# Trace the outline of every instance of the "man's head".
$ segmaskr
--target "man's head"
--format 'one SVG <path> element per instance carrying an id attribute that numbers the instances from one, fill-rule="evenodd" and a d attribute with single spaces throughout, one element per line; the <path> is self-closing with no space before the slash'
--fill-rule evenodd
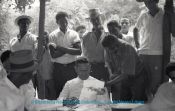
<path id="1" fill-rule="evenodd" d="M 120 43 L 116 37 L 114 36 L 116 35 L 109 35 L 105 36 L 106 37 L 102 40 L 102 44 L 104 48 L 109 50 L 115 53 L 118 51 L 118 46 L 119 48 Z"/>
<path id="2" fill-rule="evenodd" d="M 78 56 L 76 62 L 75 67 L 76 73 L 77 73 L 79 78 L 83 80 L 89 79 L 87 78 L 91 75 L 90 74 L 91 67 L 86 57 L 82 56 Z"/>
<path id="3" fill-rule="evenodd" d="M 37 66 L 38 65 L 34 62 L 33 58 L 32 51 L 28 50 L 20 50 L 22 51 L 18 51 L 11 53 L 10 58 L 10 72 L 9 76 L 8 76 L 11 81 L 13 82 L 15 86 L 19 88 L 21 85 L 26 84 L 30 81 Z"/>
<path id="4" fill-rule="evenodd" d="M 120 22 L 121 26 L 121 31 L 123 34 L 127 34 L 129 30 L 130 24 L 130 22 L 128 18 L 121 18 Z"/>
<path id="5" fill-rule="evenodd" d="M 85 32 L 86 32 L 86 28 L 85 25 L 79 25 L 76 29 L 76 30 L 78 33 L 80 38 L 82 38 Z"/>
<path id="6" fill-rule="evenodd" d="M 171 63 L 169 63 L 166 68 L 166 73 L 171 80 L 175 83 L 175 63 L 173 62 Z"/>
<path id="7" fill-rule="evenodd" d="M 10 68 L 10 64 L 9 59 L 11 52 L 10 50 L 8 50 L 4 51 L 1 55 L 1 61 L 3 65 L 3 66 L 7 73 L 9 72 Z"/>
<path id="8" fill-rule="evenodd" d="M 102 27 L 101 13 L 99 9 L 95 8 L 97 9 L 90 9 L 89 11 L 90 21 L 92 24 L 94 29 L 101 29 Z"/>
<path id="9" fill-rule="evenodd" d="M 107 24 L 107 25 L 109 33 L 114 35 L 120 38 L 123 38 L 121 36 L 120 29 L 121 31 L 121 26 L 119 24 L 116 20 L 112 20 L 108 23 Z"/>
<path id="10" fill-rule="evenodd" d="M 27 33 L 28 29 L 29 29 L 29 25 L 30 25 L 33 19 L 29 16 L 25 15 L 23 15 L 18 17 L 15 19 L 15 23 L 18 27 L 19 25 L 20 33 Z"/>
<path id="11" fill-rule="evenodd" d="M 157 6 L 159 2 L 159 0 L 135 0 L 138 2 L 144 2 L 145 6 L 150 10 L 155 10 L 153 9 L 157 8 Z"/>
<path id="12" fill-rule="evenodd" d="M 63 30 L 67 29 L 68 25 L 68 14 L 65 12 L 58 12 L 56 15 L 56 23 L 59 25 L 60 29 L 64 29 Z"/>

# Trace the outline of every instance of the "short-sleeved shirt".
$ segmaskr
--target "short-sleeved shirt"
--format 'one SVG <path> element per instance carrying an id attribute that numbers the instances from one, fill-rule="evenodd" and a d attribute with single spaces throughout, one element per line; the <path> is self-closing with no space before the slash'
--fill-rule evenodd
<path id="1" fill-rule="evenodd" d="M 142 65 L 140 60 L 137 54 L 135 49 L 128 43 L 123 40 L 119 39 L 118 39 L 121 44 L 123 45 L 120 45 L 117 52 L 113 52 L 109 50 L 104 50 L 106 51 L 105 56 L 106 63 L 107 63 L 109 68 L 111 69 L 112 73 L 112 74 L 116 74 L 121 75 L 119 74 L 134 75 L 132 76 L 139 74 L 139 73 L 142 69 Z"/>
<path id="2" fill-rule="evenodd" d="M 163 40 L 162 33 L 163 19 L 164 11 L 161 9 L 159 9 L 159 11 L 154 17 L 150 15 L 151 14 L 147 11 L 142 11 L 141 15 L 140 15 L 136 24 L 136 26 L 138 29 L 140 33 L 140 48 L 138 50 L 140 54 L 149 55 L 162 55 L 163 48 L 162 43 L 162 38 Z"/>
<path id="3" fill-rule="evenodd" d="M 20 40 L 19 41 L 18 37 L 16 37 L 12 38 L 9 45 L 10 45 L 10 48 L 12 52 L 18 51 L 21 50 L 32 50 L 33 54 L 35 54 L 35 52 L 37 45 L 37 36 L 29 32 L 27 32 L 25 36 Z"/>
<path id="4" fill-rule="evenodd" d="M 101 43 L 101 40 L 109 33 L 103 32 L 99 40 L 97 42 L 97 38 L 94 32 L 90 32 L 88 33 L 83 37 L 82 46 L 82 54 L 87 57 L 87 60 L 88 58 L 89 62 L 94 63 L 92 62 L 100 63 L 104 63 L 104 49 Z"/>
<path id="5" fill-rule="evenodd" d="M 61 31 L 58 29 L 54 31 L 49 35 L 49 42 L 52 43 L 56 44 L 57 47 L 58 45 L 64 47 L 73 47 L 73 44 L 78 43 L 76 42 L 80 42 L 80 39 L 78 33 L 70 29 L 69 28 L 65 34 Z M 62 64 L 66 64 L 74 62 L 76 59 L 76 55 L 66 54 L 63 55 L 63 56 L 56 58 L 52 58 L 52 62 L 60 63 Z"/>

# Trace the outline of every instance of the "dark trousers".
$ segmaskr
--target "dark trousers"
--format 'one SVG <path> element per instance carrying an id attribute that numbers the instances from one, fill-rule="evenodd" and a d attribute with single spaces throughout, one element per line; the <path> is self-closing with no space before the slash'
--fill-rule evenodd
<path id="1" fill-rule="evenodd" d="M 147 101 L 146 93 L 145 92 L 146 86 L 145 82 L 147 79 L 146 75 L 146 71 L 144 69 L 140 72 L 141 74 L 139 76 L 135 77 L 136 76 L 131 76 L 126 79 L 121 81 L 120 83 L 112 85 L 111 89 L 112 95 L 112 99 L 113 101 L 118 100 L 132 100 L 143 101 Z"/>
<path id="2" fill-rule="evenodd" d="M 91 63 L 91 71 L 90 75 L 95 78 L 99 80 L 106 81 L 110 80 L 109 79 L 109 73 L 107 68 L 106 68 L 104 63 Z"/>
<path id="3" fill-rule="evenodd" d="M 55 99 L 57 99 L 59 96 L 64 86 L 67 81 L 72 79 L 76 77 L 77 77 L 77 75 L 74 68 L 75 64 L 75 62 L 68 64 L 66 64 L 66 65 L 58 63 L 54 63 L 53 78 L 55 85 L 56 95 Z"/>
<path id="4" fill-rule="evenodd" d="M 161 84 L 164 76 L 163 77 L 162 68 L 162 55 L 140 55 L 140 57 L 142 60 L 144 64 L 145 68 L 147 71 L 148 79 L 147 83 L 148 87 L 147 90 L 148 96 L 153 95 L 155 94 L 158 88 Z"/>

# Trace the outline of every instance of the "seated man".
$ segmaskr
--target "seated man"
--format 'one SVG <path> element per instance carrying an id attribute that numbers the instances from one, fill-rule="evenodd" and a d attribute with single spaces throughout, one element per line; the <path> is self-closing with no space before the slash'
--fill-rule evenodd
<path id="1" fill-rule="evenodd" d="M 172 82 L 163 83 L 158 89 L 158 90 L 155 95 L 155 96 L 152 101 L 151 103 L 138 107 L 132 110 L 133 111 L 174 111 L 175 109 L 175 96 L 174 98 L 175 94 L 175 63 L 170 63 L 168 65 L 167 64 L 166 73 L 172 81 Z"/>
<path id="2" fill-rule="evenodd" d="M 75 102 L 79 102 L 83 104 L 87 104 L 82 102 L 88 101 L 91 102 L 109 102 L 109 100 L 107 92 L 108 91 L 103 88 L 104 86 L 104 82 L 98 80 L 94 78 L 89 75 L 90 73 L 91 67 L 86 58 L 82 56 L 78 56 L 80 57 L 77 57 L 75 68 L 76 72 L 78 75 L 78 77 L 71 80 L 67 81 L 58 99 L 59 100 L 78 100 Z M 95 82 L 96 84 L 92 84 L 94 85 L 87 90 L 87 91 L 90 90 L 91 94 L 89 92 L 86 96 L 85 93 L 87 93 L 83 91 L 86 86 L 85 83 L 89 83 L 90 85 L 90 81 Z M 86 100 L 82 99 L 80 98 L 84 98 L 81 96 L 85 96 Z M 99 88 L 94 87 L 96 86 L 98 87 L 97 83 L 100 83 L 99 84 Z M 88 104 L 95 104 L 93 103 L 86 103 Z M 67 102 L 66 105 L 68 105 Z M 96 106 L 97 103 L 95 103 Z M 81 101 L 82 100 L 84 101 Z M 109 111 L 109 108 L 108 109 Z"/>
<path id="3" fill-rule="evenodd" d="M 10 65 L 9 63 L 9 59 L 11 52 L 10 50 L 7 50 L 3 51 L 0 57 L 2 64 L 8 75 L 9 71 Z"/>
<path id="4" fill-rule="evenodd" d="M 4 110 L 5 111 L 37 111 L 35 110 L 39 111 L 48 108 L 53 108 L 54 106 L 55 110 L 57 106 L 60 106 L 57 104 L 47 104 L 49 105 L 42 103 L 44 104 L 38 104 L 34 101 L 39 100 L 35 98 L 35 91 L 33 87 L 29 82 L 31 80 L 33 72 L 36 70 L 37 66 L 38 65 L 34 62 L 32 52 L 31 50 L 22 50 L 20 51 L 12 52 L 10 55 L 9 62 L 10 60 L 10 67 L 9 74 L 4 77 L 1 79 L 0 80 L 0 109 Z M 1 70 L 0 73 L 3 73 Z M 1 66 L 0 69 L 2 69 Z M 15 102 L 16 100 L 16 104 Z"/>

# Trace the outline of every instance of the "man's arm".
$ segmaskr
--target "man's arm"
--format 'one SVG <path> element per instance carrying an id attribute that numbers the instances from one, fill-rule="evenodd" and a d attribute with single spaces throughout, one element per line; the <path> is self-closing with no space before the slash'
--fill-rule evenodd
<path id="1" fill-rule="evenodd" d="M 66 53 L 58 49 L 56 49 L 56 45 L 54 45 L 50 44 L 49 47 L 50 53 L 52 58 L 55 58 L 63 56 L 63 55 Z"/>
<path id="2" fill-rule="evenodd" d="M 116 84 L 127 78 L 128 76 L 124 74 L 119 74 L 121 75 L 118 75 L 114 77 L 109 81 L 108 80 L 105 84 L 105 86 L 110 86 L 114 84 Z"/>
<path id="3" fill-rule="evenodd" d="M 73 55 L 80 55 L 81 53 L 81 49 L 80 42 L 76 42 L 76 43 L 72 45 L 74 46 L 70 47 L 67 48 L 65 47 L 58 46 L 57 45 L 56 50 L 60 50 L 65 53 Z"/>
<path id="4" fill-rule="evenodd" d="M 139 33 L 138 28 L 135 27 L 133 30 L 133 35 L 135 43 L 136 48 L 138 49 L 140 47 L 139 40 Z"/>

